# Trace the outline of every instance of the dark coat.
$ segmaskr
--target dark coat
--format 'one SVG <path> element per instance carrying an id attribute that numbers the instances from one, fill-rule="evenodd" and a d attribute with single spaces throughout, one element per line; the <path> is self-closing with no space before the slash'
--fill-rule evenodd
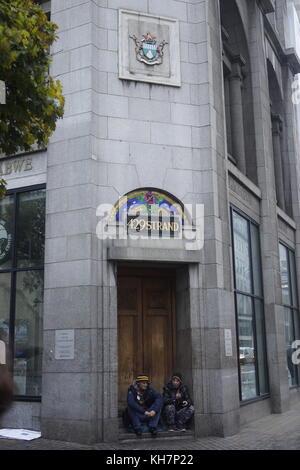
<path id="1" fill-rule="evenodd" d="M 128 388 L 127 401 L 128 407 L 138 412 L 143 413 L 147 410 L 152 411 L 158 412 L 161 410 L 163 403 L 163 399 L 161 395 L 152 388 L 148 387 L 145 391 L 143 397 L 144 402 L 144 406 L 141 406 L 137 397 L 138 396 L 137 392 L 137 388 L 133 385 Z"/>
<path id="2" fill-rule="evenodd" d="M 145 391 L 143 396 L 144 402 L 144 406 L 141 406 L 137 397 L 137 385 L 133 385 L 129 387 L 127 395 L 127 401 L 128 407 L 124 410 L 123 415 L 123 423 L 126 428 L 131 424 L 131 421 L 128 412 L 128 408 L 138 413 L 144 414 L 146 410 L 160 412 L 163 405 L 163 399 L 161 395 L 149 386 Z"/>
<path id="3" fill-rule="evenodd" d="M 189 406 L 194 404 L 190 396 L 188 388 L 186 385 L 182 384 L 177 388 L 173 387 L 172 382 L 169 382 L 164 388 L 163 392 L 164 406 L 169 405 L 174 405 L 177 410 L 181 408 L 182 408 L 182 402 L 185 401 L 187 402 Z M 182 395 L 181 396 L 180 400 L 176 399 L 176 395 L 178 392 Z"/>

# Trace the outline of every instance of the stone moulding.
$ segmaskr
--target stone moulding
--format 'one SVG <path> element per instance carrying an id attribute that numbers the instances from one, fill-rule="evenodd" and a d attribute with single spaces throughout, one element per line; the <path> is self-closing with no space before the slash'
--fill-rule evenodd
<path id="1" fill-rule="evenodd" d="M 119 12 L 119 79 L 144 82 L 177 87 L 181 87 L 180 55 L 179 19 L 163 17 L 132 11 L 120 9 Z M 157 48 L 155 43 L 149 45 L 142 50 L 143 38 L 152 36 L 157 42 Z M 141 41 L 141 46 L 137 52 L 137 46 Z M 147 61 L 147 50 L 151 59 Z M 145 54 L 145 60 L 140 59 Z M 152 50 L 154 55 L 152 59 Z M 157 60 L 155 61 L 155 53 Z"/>

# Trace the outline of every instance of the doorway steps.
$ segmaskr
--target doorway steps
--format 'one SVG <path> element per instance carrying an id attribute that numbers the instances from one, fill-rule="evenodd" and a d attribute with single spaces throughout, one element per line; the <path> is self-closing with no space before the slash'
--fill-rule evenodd
<path id="1" fill-rule="evenodd" d="M 122 419 L 119 417 L 119 443 L 123 443 L 144 442 L 150 440 L 154 442 L 156 441 L 183 440 L 190 440 L 194 439 L 194 431 L 189 429 L 184 432 L 180 432 L 176 431 L 173 432 L 165 431 L 158 432 L 157 437 L 153 438 L 150 432 L 144 432 L 141 438 L 136 437 L 135 433 L 131 433 L 126 430 L 123 425 Z"/>
<path id="2" fill-rule="evenodd" d="M 126 432 L 120 430 L 119 435 L 119 443 L 126 443 L 143 442 L 151 440 L 153 442 L 171 441 L 178 440 L 194 440 L 194 431 L 188 430 L 185 432 L 169 432 L 165 431 L 159 432 L 156 438 L 153 438 L 150 433 L 143 433 L 142 438 L 137 438 L 135 434 Z"/>

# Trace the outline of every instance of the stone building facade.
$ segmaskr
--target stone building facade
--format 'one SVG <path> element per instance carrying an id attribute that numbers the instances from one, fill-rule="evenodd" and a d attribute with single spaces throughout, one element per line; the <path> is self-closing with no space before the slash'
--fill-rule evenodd
<path id="1" fill-rule="evenodd" d="M 42 3 L 59 27 L 57 41 L 52 50 L 53 58 L 51 73 L 61 81 L 66 99 L 65 114 L 45 151 L 2 159 L 0 166 L 11 193 L 34 188 L 45 193 L 45 251 L 41 351 L 41 384 L 28 392 L 22 379 L 29 369 L 24 358 L 14 372 L 22 390 L 11 409 L 3 418 L 2 426 L 41 429 L 43 437 L 81 442 L 113 441 L 119 439 L 119 409 L 126 380 L 130 383 L 135 373 L 149 373 L 158 388 L 173 368 L 182 371 L 195 402 L 193 429 L 196 437 L 210 435 L 228 436 L 238 432 L 244 424 L 271 413 L 282 413 L 300 399 L 298 366 L 290 363 L 289 347 L 299 336 L 297 291 L 300 287 L 299 145 L 295 124 L 295 107 L 292 100 L 294 75 L 300 72 L 300 61 L 295 49 L 287 41 L 288 0 L 54 0 Z M 120 198 L 146 197 L 144 193 L 193 208 L 199 205 L 204 208 L 203 228 L 204 244 L 189 251 L 181 240 L 100 239 L 96 230 L 99 219 L 99 205 L 106 204 L 120 208 Z M 122 12 L 127 12 L 132 18 L 167 34 L 161 25 L 175 22 L 178 28 L 169 38 L 164 54 L 166 70 L 143 63 L 139 69 L 144 81 L 129 71 L 136 66 L 133 39 L 122 40 Z M 163 76 L 175 64 L 181 82 L 163 84 L 152 79 Z M 132 76 L 120 79 L 120 47 L 125 65 Z M 10 319 L 16 318 L 18 302 L 11 300 Z M 22 343 L 25 325 L 18 326 L 18 342 Z M 19 298 L 16 283 L 10 289 L 17 289 L 11 299 Z M 10 291 L 2 289 L 3 298 Z M 14 350 L 16 360 L 20 346 Z"/>

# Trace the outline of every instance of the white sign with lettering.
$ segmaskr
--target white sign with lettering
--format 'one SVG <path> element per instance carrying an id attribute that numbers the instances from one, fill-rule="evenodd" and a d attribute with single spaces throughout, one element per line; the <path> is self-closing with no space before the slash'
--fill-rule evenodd
<path id="1" fill-rule="evenodd" d="M 232 333 L 231 329 L 226 329 L 224 330 L 225 342 L 225 354 L 227 357 L 231 357 L 233 356 L 232 343 Z"/>
<path id="2" fill-rule="evenodd" d="M 0 365 L 5 365 L 6 363 L 6 346 L 4 341 L 0 340 Z"/>
<path id="3" fill-rule="evenodd" d="M 0 80 L 0 104 L 6 104 L 6 86 L 4 81 Z"/>
<path id="4" fill-rule="evenodd" d="M 63 359 L 68 360 L 74 359 L 74 338 L 75 340 L 74 330 L 55 330 L 55 359 L 59 360 Z"/>

